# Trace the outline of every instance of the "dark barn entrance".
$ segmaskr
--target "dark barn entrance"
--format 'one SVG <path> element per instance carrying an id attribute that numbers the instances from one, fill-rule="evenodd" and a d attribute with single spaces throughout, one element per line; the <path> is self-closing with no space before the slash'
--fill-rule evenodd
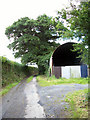
<path id="1" fill-rule="evenodd" d="M 79 61 L 81 61 L 81 59 L 76 57 L 80 54 L 77 52 L 73 52 L 72 50 L 74 49 L 73 44 L 76 44 L 72 42 L 67 42 L 69 43 L 66 43 L 62 45 L 59 46 L 54 52 L 52 56 L 53 68 L 52 72 L 57 78 L 61 77 L 62 72 L 61 69 L 62 66 L 73 66 L 80 65 L 83 64 Z"/>
<path id="2" fill-rule="evenodd" d="M 77 52 L 72 52 L 73 48 L 73 44 L 76 44 L 72 42 L 67 42 L 69 43 L 66 43 L 58 47 L 54 52 L 52 57 L 53 61 L 53 65 L 56 66 L 66 66 L 70 65 L 68 66 L 73 65 L 80 65 L 81 64 L 80 60 L 81 62 L 81 59 L 76 57 L 79 55 Z"/>

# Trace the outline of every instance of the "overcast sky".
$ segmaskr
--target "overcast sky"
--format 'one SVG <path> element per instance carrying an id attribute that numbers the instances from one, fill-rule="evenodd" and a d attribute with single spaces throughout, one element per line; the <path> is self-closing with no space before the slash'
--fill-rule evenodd
<path id="1" fill-rule="evenodd" d="M 8 43 L 9 45 L 9 41 L 8 39 L 5 35 L 5 28 L 11 25 L 16 21 L 22 17 L 27 17 L 35 19 L 36 18 L 40 15 L 44 14 L 44 13 L 48 15 L 49 16 L 53 16 L 54 18 L 57 14 L 57 11 L 60 10 L 69 4 L 69 0 L 0 0 L 0 13 L 1 11 L 0 16 L 0 56 L 6 56 L 8 59 L 16 61 L 20 61 L 19 60 L 15 60 L 12 54 L 12 51 L 7 48 Z"/>

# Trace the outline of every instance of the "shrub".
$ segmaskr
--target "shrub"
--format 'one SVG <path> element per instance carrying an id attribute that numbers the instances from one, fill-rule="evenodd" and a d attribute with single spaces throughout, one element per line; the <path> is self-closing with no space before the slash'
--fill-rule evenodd
<path id="1" fill-rule="evenodd" d="M 38 72 L 37 68 L 31 67 L 21 64 L 19 64 L 19 63 L 8 60 L 6 57 L 0 57 L 0 61 L 2 62 L 2 86 L 5 86 L 11 83 L 17 82 L 25 78 L 25 77 L 33 75 L 38 74 Z"/>

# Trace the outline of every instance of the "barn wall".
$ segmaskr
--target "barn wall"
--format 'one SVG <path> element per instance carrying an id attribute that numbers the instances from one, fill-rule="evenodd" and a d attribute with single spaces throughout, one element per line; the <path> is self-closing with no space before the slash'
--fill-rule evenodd
<path id="1" fill-rule="evenodd" d="M 63 66 L 65 67 L 61 67 L 62 75 L 61 76 L 62 78 L 66 78 L 69 79 L 70 77 L 70 67 L 68 66 Z"/>
<path id="2" fill-rule="evenodd" d="M 88 74 L 87 65 L 83 65 L 79 66 L 61 66 L 63 67 L 57 66 L 53 66 L 53 71 L 52 75 L 55 75 L 56 78 L 62 77 L 63 78 L 69 79 L 70 78 L 77 78 L 84 77 L 88 77 Z"/>
<path id="3" fill-rule="evenodd" d="M 81 77 L 87 77 L 88 75 L 88 69 L 87 65 L 83 64 L 82 66 L 81 64 Z"/>
<path id="4" fill-rule="evenodd" d="M 53 63 L 52 56 L 51 56 L 49 65 L 50 67 L 50 76 L 53 75 Z"/>
<path id="5" fill-rule="evenodd" d="M 64 67 L 57 66 L 53 66 L 53 73 L 51 74 L 55 75 L 56 78 L 62 77 L 63 78 L 69 79 L 70 78 L 80 78 L 81 76 L 81 66 L 62 66 Z"/>
<path id="6" fill-rule="evenodd" d="M 80 66 L 71 66 L 70 77 L 73 78 L 80 78 L 81 76 L 81 71 Z"/>
<path id="7" fill-rule="evenodd" d="M 61 67 L 59 66 L 53 66 L 53 76 L 54 74 L 56 78 L 62 77 L 61 76 Z"/>
<path id="8" fill-rule="evenodd" d="M 61 71 L 62 69 L 62 77 L 65 78 L 69 79 L 70 78 L 80 78 L 81 77 L 81 73 L 80 66 L 64 66 L 66 67 L 62 67 Z"/>
<path id="9" fill-rule="evenodd" d="M 88 65 L 88 75 L 90 78 L 90 69 Z"/>

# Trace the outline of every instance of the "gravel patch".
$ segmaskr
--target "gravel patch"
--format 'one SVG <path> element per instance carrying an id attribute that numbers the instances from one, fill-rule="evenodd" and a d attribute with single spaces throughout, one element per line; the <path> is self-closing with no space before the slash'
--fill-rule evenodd
<path id="1" fill-rule="evenodd" d="M 70 92 L 72 93 L 72 92 L 83 89 L 88 88 L 88 87 L 87 83 L 86 85 L 78 84 L 69 84 L 65 85 L 67 84 L 56 85 L 44 87 L 40 87 L 37 83 L 38 93 L 40 97 L 40 99 L 39 103 L 43 106 L 46 116 L 46 118 L 69 118 L 70 113 L 68 111 L 69 105 L 68 103 L 64 101 L 66 95 Z"/>

